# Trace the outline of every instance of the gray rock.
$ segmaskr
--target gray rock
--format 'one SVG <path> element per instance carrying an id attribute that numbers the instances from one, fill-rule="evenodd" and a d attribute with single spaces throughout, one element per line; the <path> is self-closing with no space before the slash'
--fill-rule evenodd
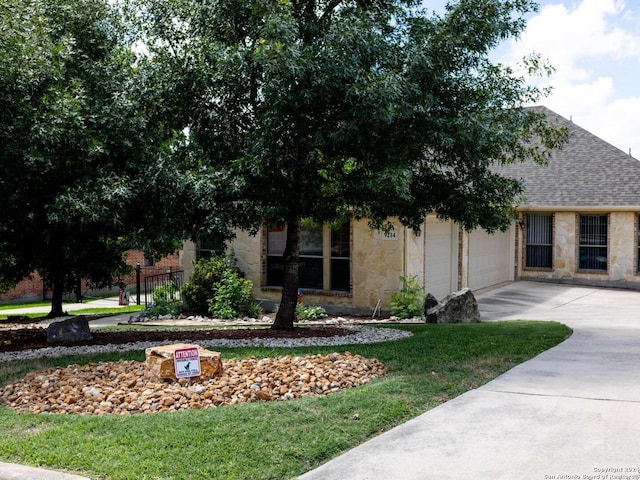
<path id="1" fill-rule="evenodd" d="M 435 315 L 428 312 L 432 309 L 438 305 L 438 300 L 431 293 L 427 293 L 424 301 L 424 305 L 423 309 L 425 318 L 427 323 L 436 323 L 437 319 Z"/>
<path id="2" fill-rule="evenodd" d="M 480 315 L 478 305 L 474 295 L 470 289 L 466 288 L 452 293 L 443 299 L 435 306 L 425 312 L 425 316 L 428 323 L 474 323 L 480 321 Z"/>
<path id="3" fill-rule="evenodd" d="M 86 316 L 80 315 L 82 316 L 73 316 L 59 321 L 55 321 L 48 326 L 47 331 L 47 342 L 52 343 L 70 342 L 85 341 L 89 341 L 93 339 Z"/>

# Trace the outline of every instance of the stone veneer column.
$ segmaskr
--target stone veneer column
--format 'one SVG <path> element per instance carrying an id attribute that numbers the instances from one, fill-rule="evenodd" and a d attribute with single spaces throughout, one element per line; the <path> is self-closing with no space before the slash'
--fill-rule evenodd
<path id="1" fill-rule="evenodd" d="M 196 261 L 197 256 L 196 252 L 197 246 L 195 242 L 189 241 L 184 242 L 182 250 L 180 250 L 179 255 L 179 263 L 181 267 L 184 272 L 184 280 L 185 282 L 189 280 L 193 272 Z"/>
<path id="2" fill-rule="evenodd" d="M 635 213 L 631 212 L 614 212 L 610 213 L 609 228 L 609 279 L 614 280 L 619 280 L 638 281 L 636 274 L 635 261 L 637 248 L 635 226 Z"/>
<path id="3" fill-rule="evenodd" d="M 576 259 L 577 246 L 576 243 L 576 212 L 558 212 L 555 214 L 553 264 L 554 268 L 553 275 L 554 278 L 562 279 L 573 278 L 577 268 Z"/>

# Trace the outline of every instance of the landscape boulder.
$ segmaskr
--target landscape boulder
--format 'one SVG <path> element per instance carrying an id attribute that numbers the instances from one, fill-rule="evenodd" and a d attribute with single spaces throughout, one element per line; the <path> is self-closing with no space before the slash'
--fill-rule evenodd
<path id="1" fill-rule="evenodd" d="M 197 345 L 187 344 L 174 344 L 147 348 L 145 351 L 146 357 L 146 372 L 148 377 L 154 380 L 177 380 L 174 361 L 174 355 L 176 350 L 192 347 L 197 347 L 200 364 L 200 375 L 192 377 L 194 380 L 198 381 L 210 379 L 220 375 L 223 371 L 223 366 L 220 352 L 214 352 L 203 348 Z"/>
<path id="2" fill-rule="evenodd" d="M 450 294 L 439 302 L 433 307 L 427 310 L 425 305 L 425 316 L 427 323 L 472 323 L 480 321 L 480 315 L 477 301 L 471 290 L 467 288 Z"/>
<path id="3" fill-rule="evenodd" d="M 428 292 L 425 298 L 423 310 L 424 310 L 424 316 L 427 323 L 436 323 L 436 317 L 433 313 L 429 313 L 429 311 L 438 305 L 438 301 L 435 296 Z"/>
<path id="4" fill-rule="evenodd" d="M 62 319 L 63 320 L 55 320 L 47 327 L 47 342 L 52 343 L 70 342 L 91 341 L 93 337 L 90 330 L 87 318 L 82 315 L 78 316 L 74 316 Z"/>

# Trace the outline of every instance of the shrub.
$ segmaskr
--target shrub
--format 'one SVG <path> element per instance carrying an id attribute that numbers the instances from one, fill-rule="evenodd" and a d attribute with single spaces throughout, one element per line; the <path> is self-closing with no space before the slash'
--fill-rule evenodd
<path id="1" fill-rule="evenodd" d="M 208 259 L 202 259 L 196 264 L 190 280 L 186 282 L 182 290 L 182 296 L 189 310 L 201 315 L 212 315 L 218 318 L 225 319 L 237 318 L 242 316 L 259 317 L 262 311 L 259 305 L 255 304 L 252 299 L 252 284 L 249 280 L 242 278 L 241 274 L 232 266 L 230 260 L 222 256 L 215 256 Z"/>
<path id="2" fill-rule="evenodd" d="M 152 296 L 153 302 L 152 306 L 147 311 L 147 315 L 152 317 L 166 315 L 178 316 L 182 309 L 182 301 L 175 296 L 178 292 L 177 288 L 174 282 L 170 281 L 167 284 L 158 286 L 154 291 Z"/>
<path id="3" fill-rule="evenodd" d="M 255 317 L 259 316 L 261 311 L 260 307 L 253 302 L 252 295 L 252 281 L 240 277 L 238 273 L 229 268 L 223 272 L 221 280 L 215 284 L 216 292 L 213 298 L 209 300 L 209 313 L 217 318 L 226 319 L 237 318 L 243 316 L 248 316 Z"/>
<path id="4" fill-rule="evenodd" d="M 315 320 L 323 318 L 327 316 L 325 309 L 321 306 L 311 306 L 313 305 L 306 306 L 303 304 L 298 304 L 296 307 L 296 316 L 297 320 Z"/>
<path id="5" fill-rule="evenodd" d="M 202 259 L 196 264 L 192 275 L 189 281 L 184 284 L 182 291 L 182 296 L 188 308 L 194 312 L 201 315 L 207 315 L 209 312 L 209 301 L 215 297 L 217 289 L 217 285 L 222 280 L 224 272 L 231 268 L 227 259 L 222 256 L 215 256 L 208 259 Z"/>
<path id="6" fill-rule="evenodd" d="M 391 314 L 399 318 L 409 318 L 423 315 L 423 305 L 425 294 L 423 290 L 414 278 L 399 277 L 402 283 L 402 287 L 400 291 L 393 294 L 390 300 Z"/>

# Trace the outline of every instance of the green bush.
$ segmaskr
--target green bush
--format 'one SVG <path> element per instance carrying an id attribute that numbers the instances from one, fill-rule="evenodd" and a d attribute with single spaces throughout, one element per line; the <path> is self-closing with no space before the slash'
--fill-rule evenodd
<path id="1" fill-rule="evenodd" d="M 157 286 L 152 295 L 153 302 L 152 306 L 147 311 L 147 315 L 152 317 L 166 315 L 170 315 L 177 316 L 182 311 L 182 301 L 178 298 L 176 298 L 178 290 L 174 282 L 170 281 L 166 283 L 168 284 Z"/>
<path id="2" fill-rule="evenodd" d="M 223 274 L 221 280 L 215 285 L 216 292 L 213 298 L 209 300 L 209 313 L 216 318 L 225 319 L 231 319 L 246 316 L 256 317 L 260 315 L 261 310 L 259 306 L 254 303 L 252 297 L 252 281 L 241 278 L 239 274 L 231 269 L 227 269 Z"/>
<path id="3" fill-rule="evenodd" d="M 325 310 L 322 306 L 313 306 L 311 305 L 307 306 L 303 304 L 298 304 L 296 307 L 296 316 L 297 320 L 315 320 L 324 318 L 328 315 Z"/>
<path id="4" fill-rule="evenodd" d="M 202 259 L 196 264 L 190 280 L 186 282 L 182 290 L 182 295 L 188 309 L 200 315 L 212 315 L 223 320 L 245 316 L 256 318 L 262 313 L 260 306 L 254 303 L 252 297 L 252 284 L 250 280 L 244 279 L 232 265 L 229 259 L 222 256 L 215 256 L 208 259 Z"/>
<path id="5" fill-rule="evenodd" d="M 402 287 L 400 291 L 393 294 L 390 300 L 391 314 L 396 317 L 401 318 L 409 318 L 423 315 L 423 306 L 425 295 L 423 290 L 414 278 L 399 277 L 402 283 Z"/>
<path id="6" fill-rule="evenodd" d="M 209 301 L 215 297 L 217 290 L 217 286 L 223 278 L 224 272 L 231 268 L 228 260 L 222 256 L 215 256 L 208 259 L 202 259 L 196 264 L 192 275 L 189 281 L 185 283 L 182 289 L 182 296 L 189 310 L 201 315 L 207 315 L 209 312 Z"/>

